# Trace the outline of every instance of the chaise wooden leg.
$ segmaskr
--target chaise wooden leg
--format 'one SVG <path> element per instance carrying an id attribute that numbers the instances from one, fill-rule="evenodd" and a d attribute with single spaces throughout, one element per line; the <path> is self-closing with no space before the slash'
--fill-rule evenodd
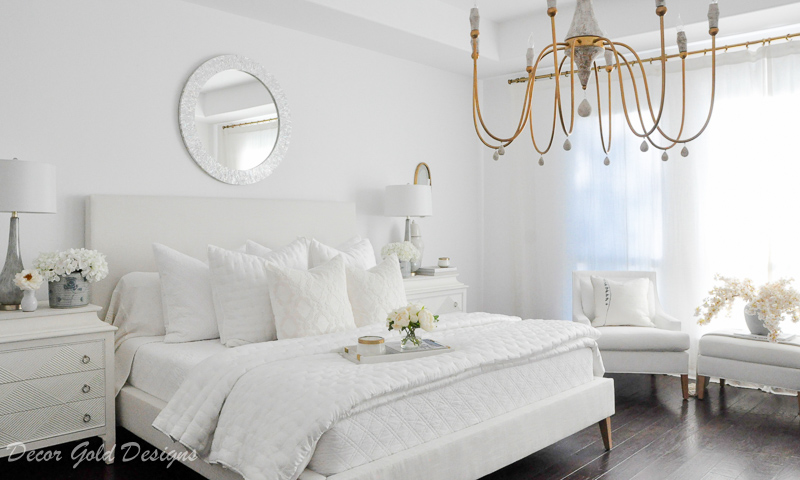
<path id="1" fill-rule="evenodd" d="M 607 451 L 611 451 L 612 447 L 611 421 L 610 416 L 599 422 L 599 425 L 604 446 Z"/>
<path id="2" fill-rule="evenodd" d="M 684 401 L 688 401 L 689 396 L 688 383 L 688 374 L 686 375 L 681 375 L 681 384 L 683 397 Z"/>
<path id="3" fill-rule="evenodd" d="M 724 388 L 726 384 L 726 383 L 725 379 L 721 378 L 720 379 L 720 388 Z"/>
<path id="4" fill-rule="evenodd" d="M 697 377 L 697 384 L 696 388 L 697 392 L 697 398 L 703 401 L 705 394 L 705 389 L 708 383 L 709 377 L 705 376 L 699 375 Z"/>
<path id="5" fill-rule="evenodd" d="M 797 395 L 798 403 L 798 411 L 800 415 L 800 390 Z"/>

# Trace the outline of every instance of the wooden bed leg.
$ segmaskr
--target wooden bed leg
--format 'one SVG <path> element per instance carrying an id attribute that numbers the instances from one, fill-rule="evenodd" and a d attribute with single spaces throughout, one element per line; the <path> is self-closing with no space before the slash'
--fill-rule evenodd
<path id="1" fill-rule="evenodd" d="M 607 452 L 612 449 L 612 444 L 611 421 L 610 416 L 599 422 L 599 425 L 604 446 Z M 798 394 L 798 398 L 800 399 L 800 394 Z"/>
<path id="2" fill-rule="evenodd" d="M 700 375 L 697 375 L 697 384 L 696 388 L 697 392 L 697 398 L 703 401 L 705 394 L 705 389 L 707 385 L 709 377 Z"/>
<path id="3" fill-rule="evenodd" d="M 688 374 L 684 375 L 681 375 L 681 384 L 683 397 L 684 401 L 688 401 L 689 396 L 688 383 Z"/>

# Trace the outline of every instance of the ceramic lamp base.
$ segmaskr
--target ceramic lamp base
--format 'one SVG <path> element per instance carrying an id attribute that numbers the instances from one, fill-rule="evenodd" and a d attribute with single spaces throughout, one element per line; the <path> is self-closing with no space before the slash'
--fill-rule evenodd
<path id="1" fill-rule="evenodd" d="M 22 261 L 20 257 L 18 225 L 20 220 L 14 212 L 11 218 L 9 232 L 9 237 L 7 255 L 5 263 L 0 276 L 0 310 L 18 310 L 24 293 L 14 284 L 14 277 L 24 269 Z"/>

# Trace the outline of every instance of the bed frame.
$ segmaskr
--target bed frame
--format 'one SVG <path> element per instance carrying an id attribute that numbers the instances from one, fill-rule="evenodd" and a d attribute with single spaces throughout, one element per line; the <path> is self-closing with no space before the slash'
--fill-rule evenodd
<path id="1" fill-rule="evenodd" d="M 156 271 L 150 244 L 158 242 L 205 260 L 208 243 L 234 249 L 249 239 L 271 246 L 284 245 L 299 235 L 313 236 L 327 243 L 341 243 L 356 234 L 355 205 L 350 203 L 276 200 L 101 195 L 88 197 L 86 207 L 86 246 L 106 253 L 110 268 L 109 279 L 94 285 L 92 302 L 106 309 L 116 282 L 125 274 L 134 271 Z M 335 475 L 327 477 L 306 469 L 300 476 L 300 480 L 349 480 L 426 478 L 449 479 L 475 479 L 493 472 L 594 424 L 599 424 L 606 450 L 611 448 L 610 417 L 615 413 L 613 379 L 596 378 L 591 382 L 441 438 Z M 150 426 L 166 403 L 141 390 L 127 384 L 116 398 L 117 423 L 156 447 L 180 452 L 186 450 Z M 196 460 L 183 462 L 189 467 L 210 480 L 242 480 L 239 475 L 222 467 Z"/>

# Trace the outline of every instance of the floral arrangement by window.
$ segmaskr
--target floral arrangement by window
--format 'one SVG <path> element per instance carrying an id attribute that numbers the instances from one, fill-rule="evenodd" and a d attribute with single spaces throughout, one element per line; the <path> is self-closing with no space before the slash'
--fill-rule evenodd
<path id="1" fill-rule="evenodd" d="M 781 332 L 780 323 L 788 316 L 796 324 L 800 319 L 800 293 L 791 286 L 792 279 L 786 278 L 766 283 L 757 289 L 750 279 L 739 280 L 735 278 L 716 275 L 714 280 L 722 283 L 713 288 L 701 306 L 697 307 L 695 314 L 700 325 L 706 325 L 724 309 L 728 315 L 737 297 L 741 298 L 747 302 L 745 310 L 748 315 L 757 315 L 769 332 L 768 337 L 771 342 L 776 342 Z"/>

